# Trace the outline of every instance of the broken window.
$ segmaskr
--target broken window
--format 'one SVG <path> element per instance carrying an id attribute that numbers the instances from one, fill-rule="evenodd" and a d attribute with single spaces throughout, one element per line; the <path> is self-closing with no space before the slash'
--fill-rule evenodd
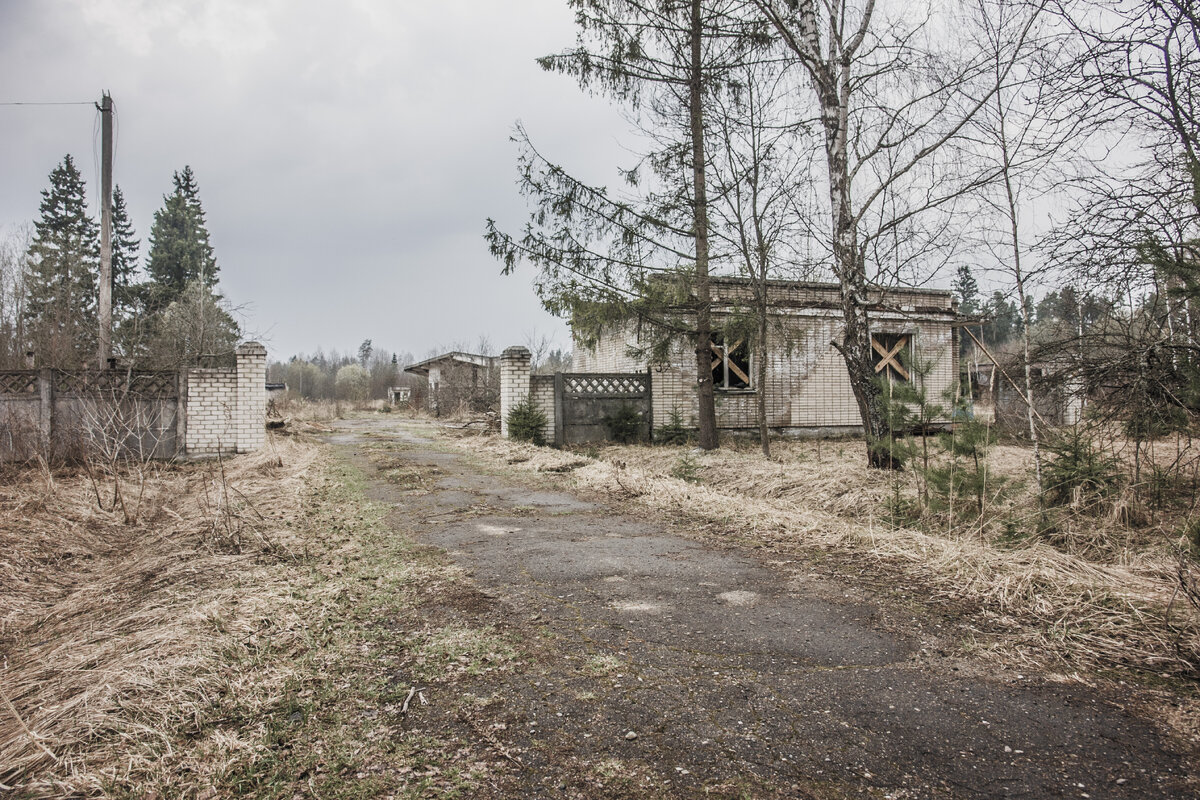
<path id="1" fill-rule="evenodd" d="M 911 344 L 911 334 L 872 333 L 871 338 L 873 353 L 875 374 L 885 377 L 891 382 L 910 382 L 911 378 L 909 369 Z"/>
<path id="2" fill-rule="evenodd" d="M 710 346 L 714 355 L 712 363 L 712 378 L 715 389 L 751 389 L 749 348 L 743 338 L 727 345 L 724 341 L 723 333 L 714 332 L 711 337 Z"/>

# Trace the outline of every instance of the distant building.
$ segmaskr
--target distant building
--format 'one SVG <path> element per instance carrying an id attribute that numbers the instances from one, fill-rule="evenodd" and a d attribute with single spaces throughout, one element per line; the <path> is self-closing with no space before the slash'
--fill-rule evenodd
<path id="1" fill-rule="evenodd" d="M 390 386 L 388 389 L 388 402 L 392 405 L 397 405 L 411 401 L 412 391 L 410 386 Z"/>
<path id="2" fill-rule="evenodd" d="M 497 409 L 499 401 L 499 374 L 497 357 L 454 351 L 406 367 L 404 372 L 424 377 L 429 384 L 426 399 L 428 410 L 438 416 L 464 412 L 483 412 Z"/>

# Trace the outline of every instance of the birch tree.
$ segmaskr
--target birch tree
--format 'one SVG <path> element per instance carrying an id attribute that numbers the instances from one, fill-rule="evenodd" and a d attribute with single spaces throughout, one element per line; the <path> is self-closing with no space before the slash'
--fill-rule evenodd
<path id="1" fill-rule="evenodd" d="M 885 444 L 888 434 L 884 398 L 874 376 L 870 307 L 882 301 L 875 287 L 886 282 L 926 280 L 945 261 L 950 216 L 963 196 L 994 178 L 994 172 L 963 168 L 960 145 L 963 129 L 993 97 L 991 61 L 981 53 L 963 50 L 946 15 L 936 15 L 931 6 L 871 0 L 753 0 L 761 16 L 772 26 L 807 87 L 798 101 L 813 108 L 823 135 L 824 176 L 828 198 L 828 244 L 834 277 L 840 288 L 843 333 L 833 344 L 843 356 L 868 443 L 868 465 L 876 467 L 900 466 Z"/>
<path id="2" fill-rule="evenodd" d="M 1084 129 L 1080 117 L 1061 105 L 1050 84 L 1063 79 L 1067 66 L 1059 54 L 1065 52 L 1062 30 L 1047 24 L 1044 3 L 1015 3 L 978 0 L 968 19 L 976 35 L 976 46 L 989 57 L 992 100 L 979 111 L 970 128 L 980 143 L 979 156 L 997 172 L 997 181 L 979 193 L 983 206 L 981 239 L 989 256 L 1011 280 L 1016 292 L 1023 367 L 1022 379 L 1027 431 L 1033 447 L 1035 480 L 1042 487 L 1042 464 L 1036 405 L 1031 338 L 1034 319 L 1030 286 L 1049 270 L 1049 265 L 1037 257 L 1036 234 L 1027 224 L 1030 206 L 1046 199 L 1069 171 L 1060 165 L 1069 161 L 1080 145 Z M 995 228 L 987 223 L 988 218 L 997 220 Z"/>

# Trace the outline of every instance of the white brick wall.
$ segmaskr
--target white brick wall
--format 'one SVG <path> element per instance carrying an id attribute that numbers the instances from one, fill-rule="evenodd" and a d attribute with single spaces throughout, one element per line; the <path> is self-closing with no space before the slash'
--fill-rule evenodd
<path id="1" fill-rule="evenodd" d="M 238 395 L 236 419 L 237 424 L 236 449 L 239 453 L 257 451 L 265 442 L 266 400 L 266 348 L 256 342 L 247 342 L 237 348 L 237 379 Z"/>
<path id="2" fill-rule="evenodd" d="M 209 456 L 221 453 L 234 453 L 237 449 L 237 414 L 238 382 L 236 370 L 222 369 L 191 369 L 187 374 L 188 388 L 186 435 L 185 447 L 188 456 Z"/>
<path id="3" fill-rule="evenodd" d="M 543 437 L 547 443 L 555 443 L 555 429 L 556 409 L 554 392 L 555 380 L 554 375 L 533 375 L 531 379 L 529 397 L 533 406 L 541 411 L 546 417 L 547 423 L 543 430 Z"/>
<path id="4" fill-rule="evenodd" d="M 187 372 L 187 395 L 185 449 L 189 456 L 209 456 L 253 451 L 262 447 L 265 441 L 266 388 L 266 349 L 258 342 L 248 342 L 237 348 L 237 369 L 192 369 Z"/>
<path id="5" fill-rule="evenodd" d="M 768 424 L 774 428 L 855 428 L 862 423 L 850 385 L 844 360 L 830 342 L 840 339 L 842 332 L 841 312 L 828 306 L 827 289 L 800 284 L 787 288 L 768 332 L 768 358 L 766 382 Z M 900 292 L 888 302 L 895 310 L 873 312 L 871 320 L 874 331 L 913 334 L 913 360 L 930 368 L 923 381 L 929 401 L 949 407 L 943 396 L 957 378 L 957 355 L 954 347 L 948 293 Z M 653 368 L 654 425 L 658 427 L 669 421 L 673 408 L 681 413 L 685 425 L 697 425 L 696 366 L 691 347 L 680 343 L 674 348 L 668 365 Z M 595 349 L 577 347 L 573 357 L 579 372 L 634 372 L 646 370 L 645 364 L 627 356 L 629 344 L 638 344 L 635 323 L 627 323 L 602 336 Z M 727 429 L 750 428 L 757 426 L 757 391 L 716 391 L 717 426 Z M 719 329 L 728 312 L 720 310 L 714 314 L 713 327 Z M 757 381 L 757 364 L 751 363 L 751 378 Z M 821 303 L 823 307 L 802 307 L 807 302 Z"/>

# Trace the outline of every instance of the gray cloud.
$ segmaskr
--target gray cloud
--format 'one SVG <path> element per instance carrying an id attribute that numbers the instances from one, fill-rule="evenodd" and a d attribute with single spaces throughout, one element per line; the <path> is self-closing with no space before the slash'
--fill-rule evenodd
<path id="1" fill-rule="evenodd" d="M 527 273 L 502 279 L 481 238 L 484 218 L 493 215 L 514 229 L 524 221 L 525 207 L 515 188 L 515 152 L 508 140 L 514 121 L 521 118 L 546 153 L 592 176 L 612 175 L 612 165 L 629 159 L 616 143 L 625 126 L 605 101 L 587 97 L 567 78 L 540 72 L 533 59 L 574 42 L 572 16 L 562 1 L 427 3 L 214 0 L 172 3 L 143 0 L 11 1 L 0 4 L 0 100 L 97 100 L 103 88 L 111 91 L 119 109 L 116 173 L 144 239 L 174 171 L 190 163 L 197 175 L 228 298 L 245 309 L 249 329 L 268 333 L 274 357 L 317 348 L 350 348 L 370 336 L 378 346 L 422 355 L 433 347 L 488 337 L 498 346 L 518 342 L 533 328 L 567 339 L 564 326 L 540 310 Z M 88 107 L 3 107 L 0 112 L 5 147 L 0 148 L 0 224 L 7 228 L 34 217 L 47 174 L 67 151 L 75 155 L 95 195 L 96 112 Z"/>

